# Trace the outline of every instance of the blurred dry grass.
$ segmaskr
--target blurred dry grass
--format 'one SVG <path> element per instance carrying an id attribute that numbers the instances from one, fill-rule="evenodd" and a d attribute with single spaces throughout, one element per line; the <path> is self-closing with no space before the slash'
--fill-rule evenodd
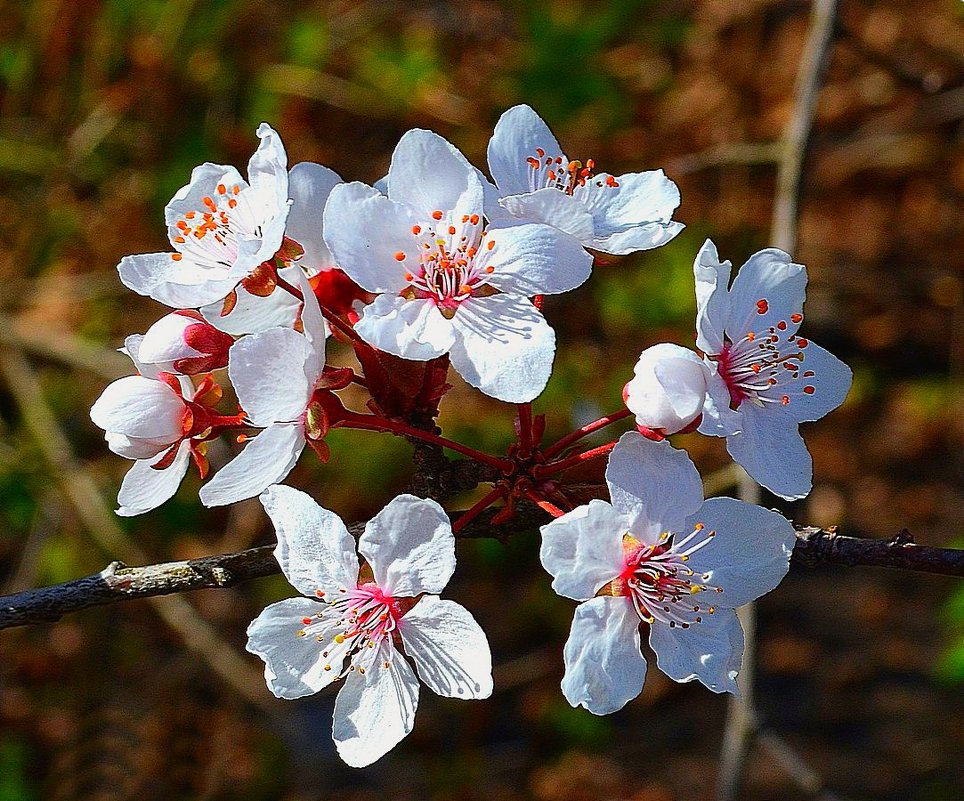
<path id="1" fill-rule="evenodd" d="M 351 180 L 381 177 L 396 139 L 409 126 L 428 126 L 447 136 L 480 166 L 492 124 L 508 105 L 527 101 L 545 116 L 571 154 L 591 155 L 615 172 L 663 166 L 680 185 L 687 231 L 670 246 L 597 271 L 589 288 L 547 305 L 562 342 L 555 376 L 541 404 L 560 433 L 569 421 L 612 408 L 637 352 L 658 339 L 690 343 L 693 307 L 690 262 L 706 234 L 736 263 L 767 242 L 774 179 L 765 148 L 786 124 L 808 6 L 795 0 L 461 2 L 353 0 L 307 3 L 260 0 L 37 0 L 0 3 L 0 347 L 26 350 L 68 443 L 110 501 L 126 465 L 108 453 L 86 410 L 119 364 L 110 350 L 164 312 L 123 290 L 112 269 L 122 255 L 164 247 L 160 209 L 195 164 L 208 160 L 244 164 L 262 118 L 281 131 L 291 160 L 320 160 Z M 363 774 L 338 767 L 329 742 L 330 697 L 257 712 L 194 658 L 144 604 L 88 612 L 48 628 L 5 632 L 0 640 L 0 798 L 376 798 L 620 798 L 659 801 L 708 795 L 720 732 L 723 702 L 698 688 L 674 686 L 653 672 L 642 699 L 609 720 L 570 710 L 558 693 L 559 653 L 572 610 L 552 595 L 534 557 L 535 538 L 509 544 L 467 543 L 453 593 L 477 613 L 491 635 L 505 690 L 490 703 L 463 705 L 424 697 L 415 732 L 391 757 Z M 958 3 L 845 0 L 806 168 L 798 259 L 809 266 L 808 332 L 855 366 L 855 387 L 847 406 L 806 433 L 815 459 L 815 492 L 790 511 L 797 519 L 885 536 L 906 525 L 923 542 L 942 544 L 961 538 L 964 341 L 961 200 L 964 190 L 964 40 Z M 934 668 L 964 634 L 964 601 L 939 612 L 954 586 L 941 580 L 864 572 L 795 573 L 761 608 L 760 701 L 768 724 L 789 739 L 842 798 L 951 801 L 963 787 L 964 721 L 958 690 L 939 684 Z M 114 555 L 97 551 L 27 429 L 10 386 L 0 385 L 0 579 L 7 590 L 62 580 L 102 567 Z M 306 462 L 291 479 L 349 519 L 367 515 L 405 482 L 405 444 L 363 434 L 337 440 L 327 469 Z M 257 503 L 222 512 L 203 511 L 191 480 L 173 502 L 121 529 L 153 558 L 189 556 L 269 541 Z M 234 650 L 259 606 L 289 592 L 281 581 L 191 599 Z M 507 411 L 457 387 L 442 421 L 455 433 L 498 449 L 511 431 Z M 805 798 L 767 755 L 755 754 L 746 799 Z M 688 437 L 682 442 L 708 472 L 727 463 L 719 442 Z M 964 670 L 964 654 L 944 659 L 945 675 Z"/>

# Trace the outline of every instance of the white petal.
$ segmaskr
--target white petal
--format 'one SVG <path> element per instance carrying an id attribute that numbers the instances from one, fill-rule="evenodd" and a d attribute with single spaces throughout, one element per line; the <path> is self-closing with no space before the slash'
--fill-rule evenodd
<path id="1" fill-rule="evenodd" d="M 153 460 L 156 456 L 170 448 L 176 440 L 168 436 L 153 438 L 130 437 L 116 432 L 105 431 L 105 439 L 111 452 L 128 459 L 139 460 Z"/>
<path id="2" fill-rule="evenodd" d="M 334 260 L 323 238 L 322 224 L 325 205 L 331 190 L 343 180 L 333 170 L 313 162 L 302 162 L 293 166 L 289 173 L 289 195 L 293 202 L 287 220 L 286 235 L 300 244 L 305 251 L 298 264 L 310 270 L 312 274 L 334 266 Z"/>
<path id="3" fill-rule="evenodd" d="M 236 391 L 239 402 L 254 425 L 264 427 L 276 422 L 289 422 L 297 420 L 304 412 L 313 389 L 305 373 L 305 366 L 312 356 L 312 348 L 306 338 L 292 329 L 275 328 L 240 339 L 230 348 L 228 370 L 230 379 Z"/>
<path id="4" fill-rule="evenodd" d="M 626 597 L 596 597 L 576 607 L 570 634 L 564 649 L 565 673 L 562 683 L 562 691 L 568 702 L 574 707 L 582 706 L 596 715 L 610 714 L 617 711 L 641 692 L 646 673 L 646 662 L 640 650 L 639 617 Z"/>
<path id="5" fill-rule="evenodd" d="M 435 304 L 426 299 L 408 299 L 387 293 L 378 296 L 375 301 L 364 308 L 355 329 L 366 342 L 383 351 L 408 359 L 422 361 L 434 358 L 448 352 L 456 339 L 452 323 L 441 314 Z"/>
<path id="6" fill-rule="evenodd" d="M 391 200 L 365 184 L 354 182 L 336 186 L 332 190 L 325 208 L 323 225 L 324 239 L 339 267 L 366 291 L 397 293 L 407 285 L 404 276 L 407 268 L 395 258 L 398 252 L 407 253 L 413 264 L 418 262 L 414 256 L 417 243 L 411 228 L 420 222 L 411 208 Z"/>
<path id="7" fill-rule="evenodd" d="M 800 351 L 804 354 L 800 378 L 781 389 L 791 400 L 785 409 L 794 419 L 802 422 L 817 420 L 842 404 L 846 398 L 851 386 L 853 374 L 851 370 L 846 364 L 823 348 L 811 342 Z M 803 389 L 808 386 L 813 388 L 813 392 L 808 394 Z M 813 376 L 806 376 L 805 372 L 813 372 Z"/>
<path id="8" fill-rule="evenodd" d="M 484 215 L 491 226 L 505 227 L 517 224 L 521 222 L 500 205 L 500 193 L 497 187 L 480 172 L 476 172 L 483 189 L 483 205 Z"/>
<path id="9" fill-rule="evenodd" d="M 497 288 L 512 294 L 528 296 L 566 292 L 579 286 L 587 280 L 591 272 L 592 258 L 575 238 L 547 225 L 535 224 L 524 224 L 488 232 L 485 246 L 477 258 L 478 268 L 493 267 L 494 271 L 489 282 Z M 495 243 L 491 250 L 487 248 L 491 241 Z"/>
<path id="10" fill-rule="evenodd" d="M 577 600 L 585 600 L 593 597 L 600 588 L 620 574 L 625 564 L 622 545 L 623 535 L 628 531 L 628 521 L 608 503 L 595 499 L 541 527 L 542 539 L 540 559 L 544 568 L 554 577 L 551 588 L 559 594 Z"/>
<path id="11" fill-rule="evenodd" d="M 303 594 L 314 598 L 319 588 L 329 598 L 343 589 L 354 589 L 357 584 L 358 564 L 354 540 L 342 521 L 336 514 L 320 506 L 307 494 L 283 485 L 276 485 L 263 492 L 260 499 L 275 528 L 278 542 L 275 555 L 288 581 Z"/>
<path id="12" fill-rule="evenodd" d="M 679 682 L 698 680 L 715 693 L 728 692 L 739 694 L 735 679 L 741 667 L 744 647 L 744 633 L 734 610 L 727 608 L 718 608 L 714 614 L 703 615 L 701 623 L 695 623 L 685 630 L 679 627 L 672 628 L 659 622 L 651 626 L 649 642 L 657 657 L 657 666 L 670 677 Z"/>
<path id="13" fill-rule="evenodd" d="M 200 489 L 200 499 L 205 506 L 211 507 L 225 505 L 256 496 L 269 487 L 282 481 L 296 464 L 305 446 L 305 436 L 302 423 L 282 423 L 269 426 L 256 436 L 250 438 L 240 453 L 217 472 L 210 481 Z"/>
<path id="14" fill-rule="evenodd" d="M 295 297 L 285 291 L 277 290 L 265 297 L 250 294 L 240 283 L 236 288 L 237 298 L 236 304 L 229 314 L 222 316 L 224 305 L 221 301 L 200 308 L 200 312 L 211 325 L 226 333 L 236 336 L 262 332 L 275 327 L 292 327 L 296 319 L 301 303 Z M 293 269 L 299 272 L 301 268 L 282 268 L 282 275 L 289 269 Z"/>
<path id="15" fill-rule="evenodd" d="M 241 276 L 236 276 L 230 268 L 215 270 L 193 263 L 186 257 L 179 261 L 172 260 L 172 253 L 152 253 L 127 256 L 122 259 L 117 268 L 121 282 L 126 286 L 139 294 L 150 297 L 169 306 L 179 308 L 195 308 L 223 299 L 237 283 Z"/>
<path id="16" fill-rule="evenodd" d="M 668 441 L 654 442 L 633 431 L 623 435 L 610 455 L 606 478 L 614 508 L 631 519 L 631 534 L 641 541 L 650 544 L 654 543 L 663 531 L 681 531 L 686 517 L 695 512 L 703 503 L 703 486 L 698 472 L 686 453 L 673 448 Z"/>
<path id="17" fill-rule="evenodd" d="M 482 213 L 483 207 L 483 189 L 474 169 L 460 151 L 439 135 L 423 129 L 413 129 L 403 135 L 393 154 L 388 176 L 388 195 L 392 200 L 408 205 L 424 220 L 428 220 L 435 210 L 446 212 L 457 210 L 462 214 Z"/>
<path id="18" fill-rule="evenodd" d="M 698 428 L 699 432 L 705 435 L 723 437 L 738 433 L 742 426 L 742 415 L 737 411 L 730 408 L 731 399 L 729 391 L 723 379 L 719 374 L 716 362 L 705 358 L 704 363 L 708 371 L 707 392 L 703 410 L 703 418 Z"/>
<path id="19" fill-rule="evenodd" d="M 159 460 L 163 455 L 155 459 L 137 461 L 125 476 L 118 494 L 119 508 L 115 511 L 119 516 L 126 517 L 138 515 L 160 506 L 175 494 L 188 468 L 190 457 L 190 444 L 186 441 L 181 443 L 174 461 L 167 468 L 156 470 L 150 464 Z"/>
<path id="20" fill-rule="evenodd" d="M 604 241 L 613 237 L 621 237 L 620 252 L 627 253 L 636 250 L 648 249 L 663 244 L 682 230 L 682 224 L 671 224 L 672 213 L 680 204 L 680 193 L 675 183 L 666 177 L 662 170 L 623 174 L 615 179 L 615 186 L 607 185 L 611 175 L 601 173 L 588 181 L 585 187 L 578 189 L 575 195 L 593 215 L 595 239 Z M 634 230 L 635 243 L 626 235 Z M 616 245 L 615 239 L 609 245 Z"/>
<path id="21" fill-rule="evenodd" d="M 812 485 L 812 460 L 798 429 L 798 422 L 782 408 L 771 405 L 765 408 L 759 408 L 745 401 L 740 408 L 741 433 L 726 437 L 727 449 L 734 461 L 741 465 L 754 480 L 772 492 L 788 500 L 800 499 L 808 494 Z"/>
<path id="22" fill-rule="evenodd" d="M 502 198 L 501 205 L 511 214 L 523 222 L 543 223 L 568 233 L 585 245 L 593 241 L 594 234 L 593 219 L 586 207 L 571 196 L 553 187 L 548 187 L 530 193 L 510 195 Z"/>
<path id="23" fill-rule="evenodd" d="M 676 222 L 666 223 L 648 223 L 604 236 L 595 235 L 586 245 L 594 250 L 615 255 L 625 255 L 634 252 L 653 249 L 662 246 L 676 237 L 685 227 L 682 223 Z"/>
<path id="24" fill-rule="evenodd" d="M 528 402 L 541 393 L 550 377 L 555 349 L 555 334 L 543 316 L 527 299 L 504 294 L 471 298 L 460 305 L 453 320 L 457 338 L 450 351 L 452 365 L 468 383 L 494 398 L 507 402 Z"/>
<path id="25" fill-rule="evenodd" d="M 441 696 L 471 699 L 489 698 L 493 689 L 491 652 L 485 634 L 470 612 L 459 604 L 433 595 L 426 595 L 399 621 L 399 631 L 407 654 L 414 661 L 419 677 L 428 687 Z"/>
<path id="26" fill-rule="evenodd" d="M 706 396 L 709 373 L 702 360 L 692 351 L 666 342 L 649 347 L 643 351 L 634 369 L 635 377 L 627 384 L 624 392 L 626 405 L 636 416 L 637 424 L 661 431 L 667 434 L 676 433 L 691 424 L 702 412 Z"/>
<path id="27" fill-rule="evenodd" d="M 324 608 L 318 601 L 298 597 L 284 600 L 268 606 L 248 627 L 246 649 L 262 658 L 265 663 L 264 675 L 268 687 L 277 698 L 295 699 L 314 694 L 330 684 L 339 677 L 344 659 L 344 653 L 324 657 L 325 644 L 318 642 L 315 636 L 299 636 L 298 632 L 304 629 L 303 617 L 312 617 Z M 315 624 L 312 634 L 324 632 L 323 628 Z M 332 669 L 325 671 L 324 665 L 330 665 Z"/>
<path id="28" fill-rule="evenodd" d="M 783 332 L 783 336 L 791 336 L 799 324 L 790 319 L 793 315 L 802 313 L 807 281 L 806 269 L 802 265 L 793 263 L 789 254 L 774 248 L 758 251 L 741 267 L 730 288 L 730 312 L 726 332 L 732 341 L 737 342 L 749 331 L 761 331 L 782 321 L 788 326 Z M 761 314 L 757 303 L 762 300 L 766 301 L 765 311 Z"/>
<path id="29" fill-rule="evenodd" d="M 340 757 L 351 767 L 364 767 L 380 759 L 412 730 L 418 702 L 418 681 L 406 660 L 386 641 L 376 649 L 364 649 L 366 658 L 364 663 L 355 662 L 357 668 L 350 672 L 337 697 L 334 710 L 333 737 Z M 365 673 L 360 672 L 359 667 L 365 667 Z M 387 660 L 389 667 L 383 667 Z"/>
<path id="30" fill-rule="evenodd" d="M 288 187 L 287 156 L 280 137 L 268 123 L 260 123 L 256 133 L 260 140 L 258 148 L 249 160 L 248 169 L 250 187 L 260 196 L 264 196 L 269 212 L 273 204 L 279 210 L 288 201 Z"/>
<path id="31" fill-rule="evenodd" d="M 718 605 L 733 608 L 749 603 L 775 588 L 788 572 L 790 558 L 796 539 L 793 527 L 783 516 L 776 512 L 730 498 L 711 498 L 686 523 L 685 530 L 690 531 L 696 523 L 703 523 L 707 530 L 716 532 L 712 542 L 689 557 L 688 566 L 698 574 L 709 573 L 708 577 L 698 580 L 724 589 L 723 593 L 713 595 L 711 602 Z"/>
<path id="32" fill-rule="evenodd" d="M 357 546 L 372 568 L 376 584 L 388 594 L 397 597 L 414 597 L 422 593 L 438 594 L 445 587 L 455 569 L 455 541 L 450 522 L 444 510 L 434 501 L 404 494 L 395 498 L 368 522 Z"/>
<path id="33" fill-rule="evenodd" d="M 728 289 L 731 269 L 730 261 L 720 261 L 715 244 L 708 238 L 697 255 L 694 265 L 697 307 L 697 317 L 696 321 L 697 335 L 696 346 L 706 354 L 716 355 L 722 352 L 724 345 L 724 330 L 730 315 L 730 301 Z"/>
<path id="34" fill-rule="evenodd" d="M 102 429 L 124 434 L 129 437 L 162 439 L 166 438 L 171 444 L 181 437 L 182 423 L 186 407 L 183 400 L 164 382 L 140 376 L 127 376 L 109 384 L 91 408 L 90 415 L 92 421 Z"/>
<path id="35" fill-rule="evenodd" d="M 537 148 L 541 148 L 547 156 L 554 157 L 564 155 L 557 141 L 546 124 L 530 106 L 518 105 L 503 113 L 496 125 L 488 146 L 487 155 L 489 169 L 502 195 L 524 193 L 530 191 L 529 179 L 531 168 L 526 160 L 531 157 L 538 157 Z"/>

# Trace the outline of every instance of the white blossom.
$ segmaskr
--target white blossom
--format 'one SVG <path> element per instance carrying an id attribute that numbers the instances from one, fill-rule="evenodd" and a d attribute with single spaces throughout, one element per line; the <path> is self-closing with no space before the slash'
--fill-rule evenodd
<path id="1" fill-rule="evenodd" d="M 333 737 L 339 754 L 347 764 L 361 768 L 381 758 L 412 730 L 420 687 L 409 658 L 422 682 L 441 696 L 471 699 L 487 698 L 492 692 L 491 653 L 484 633 L 464 606 L 438 597 L 455 569 L 455 541 L 447 515 L 437 503 L 405 494 L 394 499 L 367 524 L 357 546 L 368 565 L 360 570 L 354 540 L 338 516 L 319 506 L 305 493 L 283 486 L 274 486 L 260 496 L 279 539 L 275 554 L 289 582 L 304 595 L 268 606 L 248 628 L 248 650 L 264 659 L 266 684 L 278 698 L 294 699 L 313 694 L 344 677 L 334 708 Z"/>
<path id="2" fill-rule="evenodd" d="M 554 579 L 552 585 L 557 594 L 580 601 L 564 651 L 565 673 L 561 687 L 569 703 L 601 715 L 616 711 L 641 692 L 647 664 L 640 650 L 640 623 L 649 624 L 649 641 L 661 670 L 678 682 L 698 680 L 715 692 L 734 692 L 743 652 L 743 633 L 734 609 L 774 589 L 787 572 L 795 536 L 792 526 L 779 514 L 726 497 L 703 501 L 701 478 L 686 453 L 631 431 L 622 437 L 611 454 L 606 476 L 612 503 L 595 499 L 542 527 L 541 562 Z"/>
<path id="3" fill-rule="evenodd" d="M 653 433 L 657 438 L 690 429 L 700 420 L 706 396 L 709 371 L 697 354 L 690 350 L 671 344 L 661 343 L 644 350 L 634 368 L 634 378 L 624 387 L 623 396 L 628 409 L 635 414 L 637 426 Z"/>

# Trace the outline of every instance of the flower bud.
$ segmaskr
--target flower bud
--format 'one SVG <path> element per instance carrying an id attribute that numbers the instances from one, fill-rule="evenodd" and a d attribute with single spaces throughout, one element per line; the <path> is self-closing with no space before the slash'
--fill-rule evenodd
<path id="1" fill-rule="evenodd" d="M 162 370 L 172 370 L 182 374 L 191 375 L 206 372 L 227 366 L 228 360 L 228 351 L 234 341 L 231 336 L 217 329 L 205 320 L 198 312 L 191 310 L 178 310 L 162 318 L 152 325 L 141 342 L 139 356 L 141 362 L 155 365 Z"/>
<path id="2" fill-rule="evenodd" d="M 707 391 L 708 369 L 696 353 L 675 345 L 663 343 L 651 347 L 643 351 L 634 369 L 635 376 L 624 388 L 623 395 L 627 408 L 635 414 L 637 425 L 643 434 L 656 439 L 691 429 L 699 424 Z"/>
<path id="3" fill-rule="evenodd" d="M 153 458 L 182 439 L 188 408 L 183 399 L 167 382 L 138 375 L 125 377 L 111 383 L 94 404 L 90 413 L 92 421 L 104 430 L 109 449 L 121 456 L 131 459 Z"/>

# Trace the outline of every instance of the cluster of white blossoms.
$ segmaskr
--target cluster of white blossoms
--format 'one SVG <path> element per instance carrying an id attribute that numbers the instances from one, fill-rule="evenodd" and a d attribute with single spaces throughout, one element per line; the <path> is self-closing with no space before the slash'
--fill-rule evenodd
<path id="1" fill-rule="evenodd" d="M 248 627 L 248 649 L 264 659 L 266 684 L 279 698 L 301 698 L 344 678 L 335 705 L 333 735 L 339 754 L 349 765 L 364 766 L 380 758 L 412 730 L 420 681 L 441 696 L 478 700 L 492 693 L 491 654 L 485 634 L 464 606 L 438 598 L 454 572 L 457 533 L 489 505 L 504 500 L 496 519 L 510 520 L 519 501 L 533 501 L 557 519 L 542 527 L 541 560 L 559 594 L 579 602 L 564 653 L 563 693 L 569 702 L 601 715 L 616 711 L 641 692 L 646 666 L 639 644 L 644 623 L 660 669 L 679 682 L 697 679 L 712 690 L 735 692 L 744 638 L 733 609 L 775 588 L 787 571 L 795 530 L 780 514 L 724 497 L 704 501 L 700 477 L 687 455 L 664 440 L 670 434 L 694 431 L 725 438 L 730 455 L 759 483 L 788 500 L 808 493 L 813 469 L 797 424 L 819 418 L 844 401 L 851 371 L 837 359 L 799 335 L 807 272 L 773 248 L 753 255 L 730 284 L 730 268 L 708 240 L 695 259 L 697 349 L 662 343 L 644 350 L 624 391 L 625 408 L 543 447 L 544 417 L 532 417 L 531 404 L 550 380 L 556 335 L 542 312 L 543 296 L 571 291 L 589 279 L 596 251 L 616 256 L 663 246 L 683 229 L 672 217 L 681 196 L 661 170 L 614 176 L 566 155 L 546 125 L 529 106 L 516 106 L 500 118 L 488 147 L 489 179 L 445 139 L 425 129 L 406 132 L 394 151 L 388 175 L 373 186 L 345 181 L 326 167 L 304 162 L 290 168 L 278 133 L 262 123 L 246 181 L 234 167 L 204 163 L 164 209 L 172 252 L 127 256 L 118 267 L 123 284 L 174 309 L 124 346 L 138 374 L 111 383 L 90 411 L 112 451 L 135 462 L 120 488 L 118 514 L 136 516 L 172 498 L 192 461 L 206 480 L 208 442 L 229 435 L 243 447 L 200 488 L 202 503 L 216 507 L 259 496 L 277 534 L 276 558 L 300 596 L 270 606 Z M 280 485 L 308 447 L 327 462 L 326 433 L 335 426 L 401 434 L 455 450 L 495 469 L 492 492 L 453 522 L 436 501 L 400 495 L 368 522 L 357 544 L 341 519 L 298 490 Z M 489 455 L 425 430 L 424 418 L 436 415 L 449 364 L 472 388 L 518 407 L 518 440 L 504 456 Z M 561 473 L 578 462 L 608 456 L 608 498 L 572 509 Z M 634 414 L 637 428 L 605 446 L 578 452 L 581 437 Z M 327 364 L 326 344 L 330 336 L 352 345 L 361 367 Z M 354 383 L 370 392 L 369 413 L 347 409 L 337 393 Z M 239 408 L 227 414 L 222 387 L 230 383 Z"/>

